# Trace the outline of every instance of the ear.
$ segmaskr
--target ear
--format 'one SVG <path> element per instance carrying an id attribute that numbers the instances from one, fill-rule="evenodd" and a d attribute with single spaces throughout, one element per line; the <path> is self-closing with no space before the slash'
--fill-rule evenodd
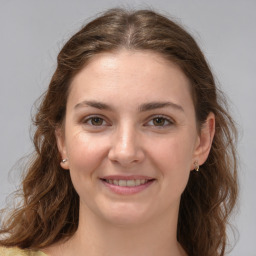
<path id="1" fill-rule="evenodd" d="M 67 159 L 68 159 L 67 152 L 66 153 L 65 136 L 64 131 L 62 127 L 58 127 L 57 129 L 56 127 L 55 134 L 56 140 L 58 149 L 62 160 Z M 69 169 L 69 165 L 68 161 L 61 161 L 60 164 L 62 168 L 67 170 Z"/>
<path id="2" fill-rule="evenodd" d="M 195 169 L 195 162 L 197 162 L 199 166 L 203 164 L 206 160 L 208 157 L 212 144 L 213 139 L 215 132 L 215 116 L 211 111 L 208 116 L 200 131 L 199 137 L 196 146 L 194 153 L 193 164 L 192 162 L 191 170 Z"/>

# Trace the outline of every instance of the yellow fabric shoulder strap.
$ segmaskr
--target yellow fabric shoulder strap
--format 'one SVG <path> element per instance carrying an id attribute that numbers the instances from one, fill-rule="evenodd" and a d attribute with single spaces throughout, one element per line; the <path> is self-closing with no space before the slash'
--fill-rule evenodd
<path id="1" fill-rule="evenodd" d="M 22 249 L 11 247 L 13 248 L 0 247 L 0 256 L 48 256 L 42 252 L 38 251 L 36 251 L 25 249 L 24 250 Z"/>

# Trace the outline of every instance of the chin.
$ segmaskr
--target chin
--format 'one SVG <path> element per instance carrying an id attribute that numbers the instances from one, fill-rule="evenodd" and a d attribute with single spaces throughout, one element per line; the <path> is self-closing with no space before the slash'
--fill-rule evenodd
<path id="1" fill-rule="evenodd" d="M 150 217 L 148 215 L 149 210 L 144 209 L 136 207 L 135 205 L 127 203 L 118 203 L 114 205 L 116 206 L 110 208 L 103 212 L 101 212 L 103 218 L 107 221 L 113 225 L 119 226 L 122 227 L 131 227 L 131 226 L 145 223 Z"/>

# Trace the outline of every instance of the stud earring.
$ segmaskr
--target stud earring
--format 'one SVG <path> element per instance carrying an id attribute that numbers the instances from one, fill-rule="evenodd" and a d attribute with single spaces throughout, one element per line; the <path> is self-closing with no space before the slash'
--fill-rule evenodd
<path id="1" fill-rule="evenodd" d="M 195 161 L 194 164 L 195 168 L 195 172 L 196 170 L 198 173 L 199 169 L 199 166 L 198 161 Z"/>
<path id="2" fill-rule="evenodd" d="M 68 161 L 67 157 L 66 159 L 64 159 L 60 162 L 62 163 L 66 163 Z"/>

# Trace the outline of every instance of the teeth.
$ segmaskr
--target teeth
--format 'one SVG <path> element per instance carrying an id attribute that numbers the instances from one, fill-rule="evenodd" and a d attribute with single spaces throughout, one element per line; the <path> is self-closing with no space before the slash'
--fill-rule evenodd
<path id="1" fill-rule="evenodd" d="M 127 186 L 130 187 L 135 186 L 135 180 L 127 180 L 126 183 Z"/>
<path id="2" fill-rule="evenodd" d="M 114 180 L 106 179 L 108 180 L 104 180 L 108 183 L 124 187 L 126 186 L 128 187 L 132 187 L 141 185 L 145 184 L 148 180 L 144 179 L 138 180 L 140 179 L 132 180 Z"/>
<path id="3" fill-rule="evenodd" d="M 137 186 L 141 184 L 141 181 L 139 180 L 135 180 L 135 185 Z"/>
<path id="4" fill-rule="evenodd" d="M 126 186 L 127 183 L 126 180 L 119 180 L 119 184 L 117 185 L 122 186 Z"/>

